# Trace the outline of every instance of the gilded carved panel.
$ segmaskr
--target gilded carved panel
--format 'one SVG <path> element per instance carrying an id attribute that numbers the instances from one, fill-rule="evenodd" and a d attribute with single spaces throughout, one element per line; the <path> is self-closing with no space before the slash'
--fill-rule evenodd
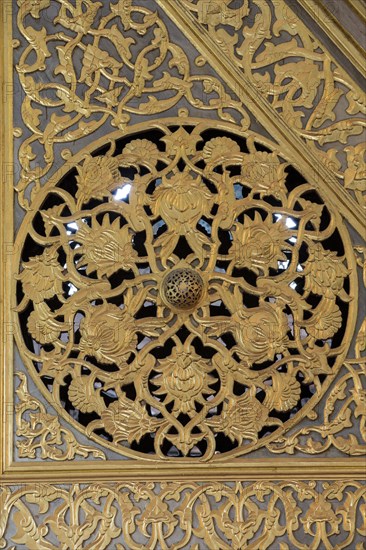
<path id="1" fill-rule="evenodd" d="M 365 207 L 365 153 L 365 119 L 366 107 L 364 94 L 293 11 L 290 2 L 263 0 L 219 1 L 213 0 L 184 0 L 180 3 L 196 18 L 231 63 L 245 74 L 258 92 L 271 106 L 291 129 L 304 140 L 309 150 L 313 150 L 321 161 L 335 174 L 339 181 L 361 206 Z"/>
<path id="2" fill-rule="evenodd" d="M 366 376 L 366 323 L 364 307 L 366 260 L 360 211 L 364 201 L 363 99 L 348 76 L 282 0 L 199 1 L 86 0 L 18 0 L 2 4 L 3 80 L 17 93 L 2 104 L 3 126 L 2 246 L 4 299 L 1 305 L 3 344 L 1 464 L 4 482 L 0 489 L 0 548 L 218 548 L 349 548 L 361 550 L 365 532 Z M 244 81 L 233 78 L 239 69 Z"/>
<path id="3" fill-rule="evenodd" d="M 16 77 L 24 96 L 21 103 L 21 127 L 14 130 L 18 139 L 20 172 L 16 187 L 20 205 L 30 209 L 32 200 L 52 168 L 60 166 L 60 161 L 67 153 L 60 149 L 97 133 L 100 128 L 105 133 L 117 128 L 123 133 L 130 122 L 139 118 L 158 118 L 167 111 L 171 114 L 189 110 L 228 121 L 235 121 L 245 128 L 249 128 L 250 122 L 248 111 L 219 78 L 200 69 L 200 58 L 192 46 L 189 57 L 179 43 L 172 42 L 167 26 L 157 12 L 140 2 L 124 1 L 103 3 L 84 0 L 73 3 L 59 0 L 35 2 L 26 0 L 18 2 L 14 33 L 17 38 L 13 41 Z"/>
<path id="4" fill-rule="evenodd" d="M 0 524 L 0 546 L 14 550 L 33 548 L 56 549 L 75 550 L 76 548 L 130 550 L 145 548 L 211 550 L 241 550 L 245 548 L 291 550 L 295 548 L 333 548 L 362 550 L 366 529 L 364 518 L 366 502 L 366 488 L 356 481 L 341 482 L 289 481 L 283 482 L 261 481 L 254 483 L 200 483 L 171 481 L 164 483 L 141 483 L 57 485 L 36 484 L 3 489 L 0 493 L 0 502 L 5 513 Z M 2 534 L 9 521 L 15 523 L 11 538 Z"/>
<path id="5" fill-rule="evenodd" d="M 23 361 L 55 408 L 92 438 L 128 456 L 155 458 L 191 457 L 202 460 L 221 459 L 223 452 L 235 457 L 267 444 L 301 419 L 323 395 L 341 367 L 355 319 L 355 257 L 342 224 L 314 190 L 278 153 L 251 138 L 217 128 L 213 121 L 203 122 L 185 117 L 168 125 L 157 123 L 119 139 L 106 139 L 108 145 L 92 155 L 83 150 L 80 156 L 69 160 L 70 170 L 55 186 L 52 180 L 40 192 L 18 233 L 14 295 L 18 296 L 16 338 Z"/>

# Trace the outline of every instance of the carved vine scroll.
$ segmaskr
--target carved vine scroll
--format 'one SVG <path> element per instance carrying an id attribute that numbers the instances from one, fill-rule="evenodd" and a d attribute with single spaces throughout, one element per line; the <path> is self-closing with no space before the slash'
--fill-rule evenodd
<path id="1" fill-rule="evenodd" d="M 366 488 L 359 482 L 348 481 L 326 482 L 278 482 L 264 481 L 255 483 L 210 483 L 206 484 L 175 482 L 157 484 L 149 483 L 100 484 L 65 486 L 39 484 L 0 489 L 0 503 L 3 513 L 0 523 L 0 547 L 14 550 L 21 547 L 28 548 L 56 549 L 61 543 L 64 550 L 113 548 L 117 550 L 135 550 L 143 548 L 182 549 L 205 549 L 240 550 L 247 548 L 280 550 L 332 548 L 362 550 L 366 529 L 364 518 L 366 507 Z M 10 520 L 14 522 L 16 533 L 10 536 L 3 534 Z"/>
<path id="2" fill-rule="evenodd" d="M 59 166 L 59 153 L 55 154 L 55 147 L 82 139 L 105 126 L 125 130 L 132 116 L 147 117 L 176 109 L 194 108 L 204 112 L 211 111 L 219 118 L 226 121 L 241 121 L 241 126 L 246 129 L 250 123 L 248 112 L 239 100 L 228 93 L 223 83 L 211 74 L 206 74 L 189 59 L 183 48 L 171 40 L 167 27 L 154 9 L 154 2 L 136 2 L 121 0 L 114 2 L 101 2 L 82 0 L 73 3 L 67 0 L 43 0 L 37 3 L 30 0 L 18 0 L 17 27 L 22 39 L 14 41 L 17 76 L 24 94 L 21 109 L 23 127 L 15 130 L 16 137 L 21 138 L 19 150 L 20 176 L 16 186 L 21 206 L 28 208 L 54 165 Z"/>
<path id="3" fill-rule="evenodd" d="M 333 171 L 350 194 L 364 207 L 366 194 L 365 95 L 293 11 L 290 2 L 270 0 L 181 0 L 184 6 L 208 32 L 228 61 L 245 73 L 262 97 L 266 98 L 277 114 L 282 117 L 289 127 L 305 140 L 306 147 L 315 151 L 320 161 L 324 163 Z"/>

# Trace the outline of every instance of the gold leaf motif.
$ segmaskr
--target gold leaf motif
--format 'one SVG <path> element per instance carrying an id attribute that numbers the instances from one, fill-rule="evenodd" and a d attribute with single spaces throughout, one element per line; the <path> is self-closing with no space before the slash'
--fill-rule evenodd
<path id="1" fill-rule="evenodd" d="M 41 303 L 43 300 L 62 293 L 62 283 L 64 279 L 58 258 L 57 248 L 53 247 L 46 247 L 41 255 L 32 257 L 28 262 L 23 263 L 23 269 L 17 278 L 22 282 L 23 291 L 28 298 L 32 300 L 35 304 Z"/>
<path id="2" fill-rule="evenodd" d="M 142 436 L 149 432 L 155 431 L 157 426 L 161 425 L 161 421 L 155 419 L 149 416 L 144 408 L 137 402 L 121 396 L 119 400 L 111 404 L 107 409 L 102 412 L 102 420 L 106 429 L 113 437 L 113 441 L 117 443 L 125 440 L 131 443 L 135 440 L 139 442 Z"/>
<path id="3" fill-rule="evenodd" d="M 234 316 L 233 320 L 235 324 L 233 330 L 238 345 L 236 350 L 241 357 L 250 363 L 260 363 L 268 359 L 273 359 L 276 353 L 280 353 L 285 350 L 287 343 L 288 322 L 280 307 L 274 305 L 269 303 L 265 303 L 259 307 L 248 311 L 242 307 Z"/>
<path id="4" fill-rule="evenodd" d="M 283 411 L 290 410 L 298 404 L 301 392 L 301 387 L 299 382 L 291 375 L 281 375 L 275 372 L 272 376 L 272 390 L 268 392 L 264 404 L 270 407 L 272 407 L 279 411 Z"/>
<path id="5" fill-rule="evenodd" d="M 93 380 L 88 377 L 78 376 L 73 378 L 69 386 L 68 393 L 69 398 L 72 404 L 82 412 L 85 413 L 96 411 L 99 415 L 104 409 L 104 405 L 103 400 L 99 394 L 95 390 L 93 386 Z"/>
<path id="6" fill-rule="evenodd" d="M 216 380 L 212 375 L 208 374 L 211 369 L 208 363 L 188 349 L 174 349 L 172 355 L 163 361 L 157 370 L 160 374 L 154 380 L 154 384 L 160 388 L 155 395 L 165 395 L 164 404 L 174 401 L 172 412 L 177 416 L 181 413 L 194 415 L 196 410 L 196 403 L 207 404 L 206 397 L 215 393 L 208 385 L 213 384 Z"/>
<path id="7" fill-rule="evenodd" d="M 203 149 L 203 156 L 205 160 L 211 163 L 218 163 L 221 161 L 228 159 L 228 153 L 234 156 L 240 152 L 240 148 L 238 144 L 233 140 L 229 138 L 225 137 L 218 137 L 212 139 L 206 143 Z"/>
<path id="8" fill-rule="evenodd" d="M 120 269 L 128 270 L 133 268 L 137 259 L 137 254 L 132 246 L 133 236 L 127 225 L 121 228 L 119 218 L 111 223 L 108 215 L 105 215 L 100 225 L 96 219 L 94 219 L 90 228 L 86 223 L 80 224 L 77 232 L 74 237 L 76 241 L 82 243 L 77 252 L 82 255 L 77 262 L 78 268 L 86 266 L 86 275 L 96 271 L 99 277 L 105 275 L 109 276 Z"/>
<path id="9" fill-rule="evenodd" d="M 155 165 L 159 158 L 161 154 L 158 149 L 156 145 L 150 141 L 146 139 L 135 139 L 128 143 L 123 149 L 122 154 L 133 158 L 132 162 L 136 162 L 144 164 L 146 161 Z"/>
<path id="10" fill-rule="evenodd" d="M 78 184 L 78 190 L 76 196 L 80 203 L 88 202 L 92 198 L 102 198 L 109 195 L 109 192 L 116 187 L 121 181 L 121 177 L 116 160 L 108 157 L 96 157 L 87 156 L 84 161 L 83 165 L 77 167 L 79 175 L 76 177 Z"/>
<path id="11" fill-rule="evenodd" d="M 221 415 L 213 418 L 206 423 L 212 427 L 215 432 L 222 432 L 233 441 L 237 440 L 240 445 L 244 439 L 248 439 L 256 442 L 258 439 L 258 432 L 262 429 L 268 418 L 268 410 L 256 399 L 246 392 L 243 397 L 236 399 L 230 398 L 224 402 Z"/>
<path id="12" fill-rule="evenodd" d="M 105 454 L 96 448 L 79 444 L 70 430 L 64 428 L 60 423 L 58 417 L 47 413 L 43 404 L 38 400 L 29 394 L 27 380 L 26 376 L 22 373 L 16 373 L 20 380 L 20 384 L 16 391 L 18 396 L 19 402 L 16 406 L 16 418 L 17 434 L 20 438 L 17 442 L 17 446 L 20 457 L 24 458 L 33 459 L 37 458 L 38 451 L 40 451 L 41 458 L 60 461 L 71 460 L 77 455 L 87 458 L 90 454 L 95 458 L 106 459 Z M 42 497 L 42 502 L 45 502 L 45 496 Z M 0 536 L 1 534 L 1 519 L 0 521 Z"/>
<path id="13" fill-rule="evenodd" d="M 112 304 L 105 304 L 98 306 L 90 306 L 87 311 L 85 317 L 81 322 L 80 326 L 81 338 L 79 347 L 81 352 L 85 355 L 93 355 L 100 361 L 107 364 L 114 363 L 123 364 L 135 346 L 137 341 L 137 337 L 135 333 L 135 328 L 130 314 L 126 309 L 122 309 Z"/>
<path id="14" fill-rule="evenodd" d="M 325 251 L 320 244 L 316 244 L 310 248 L 307 264 L 304 269 L 305 279 L 305 291 L 312 292 L 317 294 L 324 295 L 330 298 L 338 294 L 342 290 L 344 279 L 348 272 L 347 268 L 342 262 L 342 258 L 337 257 L 337 253 L 330 251 Z"/>
<path id="15" fill-rule="evenodd" d="M 190 226 L 195 225 L 201 216 L 209 214 L 212 196 L 199 177 L 194 179 L 185 173 L 177 173 L 170 178 L 164 178 L 161 184 L 154 193 L 152 200 L 152 206 L 155 216 L 159 213 L 170 227 L 174 230 L 179 228 L 179 232 L 186 233 L 190 231 Z"/>
<path id="16" fill-rule="evenodd" d="M 98 48 L 89 44 L 88 44 L 85 50 L 83 59 L 82 64 L 82 68 L 80 76 L 80 82 L 84 82 L 89 85 L 92 85 L 93 79 L 96 75 L 95 74 L 96 72 L 100 73 L 102 70 L 109 69 L 113 71 L 117 70 L 121 67 L 121 63 L 119 63 L 105 51 Z"/>
<path id="17" fill-rule="evenodd" d="M 272 222 L 268 215 L 264 221 L 258 212 L 256 212 L 253 220 L 245 215 L 243 224 L 236 224 L 234 235 L 233 249 L 235 266 L 240 268 L 245 267 L 252 270 L 258 274 L 260 273 L 268 275 L 270 268 L 278 269 L 278 262 L 287 260 L 287 256 L 282 251 L 287 250 L 291 247 L 286 241 L 292 234 L 286 227 L 283 221 Z"/>
<path id="18" fill-rule="evenodd" d="M 65 328 L 63 323 L 57 321 L 46 303 L 39 304 L 35 304 L 35 308 L 28 318 L 27 327 L 30 333 L 35 340 L 42 344 L 52 343 L 54 341 L 58 339 L 61 331 Z"/>
<path id="19" fill-rule="evenodd" d="M 347 153 L 347 162 L 348 166 L 344 173 L 344 184 L 346 188 L 356 190 L 362 192 L 366 191 L 366 145 L 362 143 L 355 146 L 348 146 L 345 150 Z"/>
<path id="20" fill-rule="evenodd" d="M 39 19 L 40 17 L 40 12 L 45 9 L 47 9 L 50 5 L 50 0 L 18 0 L 17 3 L 22 11 L 23 16 L 27 15 L 29 12 L 34 18 Z"/>
<path id="21" fill-rule="evenodd" d="M 326 339 L 332 337 L 338 330 L 341 326 L 342 322 L 342 316 L 339 308 L 335 301 L 325 298 L 323 298 L 322 302 L 318 305 L 314 311 L 313 316 L 310 320 L 303 323 L 308 333 L 316 339 Z"/>
<path id="22" fill-rule="evenodd" d="M 286 165 L 280 163 L 278 156 L 274 153 L 257 151 L 244 156 L 241 174 L 245 182 L 251 186 L 255 192 L 257 192 L 262 196 L 273 195 L 280 198 L 284 191 L 285 173 Z"/>

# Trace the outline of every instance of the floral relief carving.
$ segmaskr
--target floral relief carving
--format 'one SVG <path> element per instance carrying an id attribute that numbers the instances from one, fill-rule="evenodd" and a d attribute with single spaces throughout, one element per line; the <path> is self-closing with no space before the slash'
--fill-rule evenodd
<path id="1" fill-rule="evenodd" d="M 15 409 L 16 417 L 17 435 L 19 438 L 16 444 L 20 458 L 34 459 L 35 458 L 50 459 L 59 461 L 70 460 L 74 459 L 76 455 L 84 457 L 92 456 L 96 459 L 106 459 L 105 454 L 100 450 L 93 447 L 80 444 L 70 430 L 63 427 L 60 422 L 57 416 L 48 413 L 44 405 L 37 399 L 29 394 L 26 376 L 22 373 L 17 373 L 20 383 L 16 391 L 19 401 L 16 405 Z"/>
<path id="2" fill-rule="evenodd" d="M 364 522 L 357 523 L 356 518 L 365 512 L 366 488 L 361 482 L 342 480 L 317 484 L 312 481 L 297 482 L 289 481 L 278 482 L 268 481 L 237 483 L 200 483 L 190 482 L 98 484 L 63 486 L 48 484 L 31 484 L 13 488 L 5 487 L 0 488 L 0 500 L 3 512 L 0 528 L 0 546 L 10 548 L 55 548 L 49 535 L 54 535 L 65 550 L 80 548 L 117 549 L 164 548 L 181 549 L 219 548 L 224 550 L 250 548 L 291 550 L 306 548 L 333 548 L 362 550 L 366 532 Z M 15 534 L 8 534 L 7 527 L 13 520 L 16 530 Z"/>
<path id="3" fill-rule="evenodd" d="M 234 122 L 233 113 L 244 129 L 250 125 L 249 115 L 241 102 L 227 92 L 221 81 L 210 74 L 204 74 L 196 69 L 181 46 L 171 41 L 167 27 L 154 8 L 154 3 L 135 3 L 123 0 L 108 3 L 84 0 L 74 3 L 68 0 L 42 1 L 18 0 L 18 10 L 15 15 L 21 39 L 14 41 L 16 69 L 20 85 L 25 95 L 21 108 L 22 120 L 26 130 L 19 128 L 15 135 L 21 138 L 18 156 L 21 168 L 16 188 L 21 206 L 28 209 L 54 165 L 59 166 L 59 152 L 54 152 L 57 144 L 67 144 L 88 136 L 107 124 L 124 131 L 128 125 L 132 116 L 145 116 L 158 115 L 167 111 L 191 108 L 215 112 L 220 119 Z M 114 183 L 114 177 L 118 177 L 118 170 L 113 159 L 101 157 L 97 161 L 89 157 L 79 169 L 80 186 L 77 199 L 100 198 Z M 83 182 L 88 179 L 89 169 L 96 175 L 88 189 L 84 189 Z M 144 141 L 140 139 L 140 147 L 144 147 Z"/>
<path id="4" fill-rule="evenodd" d="M 225 135 L 209 121 L 184 118 L 174 119 L 169 127 L 157 122 L 145 130 L 143 140 L 134 133 L 118 139 L 109 139 L 103 153 L 82 152 L 73 162 L 69 174 L 40 192 L 35 213 L 29 212 L 18 235 L 19 267 L 15 278 L 17 286 L 17 340 L 23 358 L 39 388 L 65 418 L 92 439 L 126 456 L 154 460 L 181 458 L 216 460 L 228 453 L 237 456 L 277 440 L 315 405 L 336 375 L 346 351 L 345 333 L 353 323 L 355 258 L 348 245 L 346 233 L 324 201 L 278 153 L 257 142 L 252 134 L 247 140 L 228 126 Z"/>
<path id="5" fill-rule="evenodd" d="M 340 182 L 364 209 L 365 205 L 365 157 L 366 149 L 364 136 L 366 107 L 364 94 L 295 13 L 288 2 L 269 0 L 223 0 L 182 0 L 183 6 L 193 14 L 217 45 L 224 56 L 248 77 L 260 95 L 264 97 L 288 126 L 304 139 L 307 147 L 315 152 L 320 160 L 337 176 Z"/>

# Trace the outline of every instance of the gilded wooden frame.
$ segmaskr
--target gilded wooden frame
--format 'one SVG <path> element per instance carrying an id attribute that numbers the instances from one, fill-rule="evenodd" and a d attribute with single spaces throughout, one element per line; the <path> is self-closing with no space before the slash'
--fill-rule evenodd
<path id="1" fill-rule="evenodd" d="M 3 29 L 1 47 L 1 74 L 3 98 L 1 105 L 1 161 L 2 169 L 0 238 L 1 242 L 1 291 L 3 296 L 0 313 L 3 345 L 0 350 L 0 359 L 3 374 L 0 378 L 0 391 L 2 406 L 0 410 L 1 428 L 0 474 L 3 486 L 22 485 L 37 483 L 48 485 L 66 483 L 78 484 L 87 483 L 112 483 L 127 484 L 132 481 L 145 482 L 189 482 L 194 486 L 196 482 L 249 482 L 253 480 L 277 482 L 284 480 L 338 480 L 346 486 L 348 481 L 364 481 L 366 467 L 365 458 L 352 456 L 345 458 L 301 458 L 277 457 L 254 459 L 249 457 L 210 464 L 194 464 L 189 461 L 181 460 L 174 464 L 118 461 L 50 462 L 15 462 L 12 455 L 13 441 L 13 359 L 11 319 L 11 281 L 13 249 L 13 209 L 9 207 L 14 201 L 13 181 L 14 177 L 13 170 L 14 164 L 11 144 L 14 131 L 12 120 L 13 107 L 12 50 L 12 16 L 10 3 L 2 3 L 0 24 Z M 289 143 L 285 124 L 279 116 L 273 116 L 273 111 L 234 64 L 220 58 L 218 49 L 213 40 L 207 45 L 201 34 L 202 30 L 191 14 L 187 13 L 175 0 L 156 0 L 164 8 L 169 16 L 197 46 L 202 55 L 207 55 L 207 47 L 212 51 L 208 60 L 230 87 L 235 90 L 241 101 L 252 100 L 252 110 L 280 144 Z M 292 136 L 290 148 L 296 161 L 296 165 L 309 180 L 320 181 L 319 187 L 327 179 L 328 199 L 360 234 L 365 230 L 360 207 L 339 184 L 326 167 L 317 162 L 314 152 L 307 149 L 300 138 Z"/>

